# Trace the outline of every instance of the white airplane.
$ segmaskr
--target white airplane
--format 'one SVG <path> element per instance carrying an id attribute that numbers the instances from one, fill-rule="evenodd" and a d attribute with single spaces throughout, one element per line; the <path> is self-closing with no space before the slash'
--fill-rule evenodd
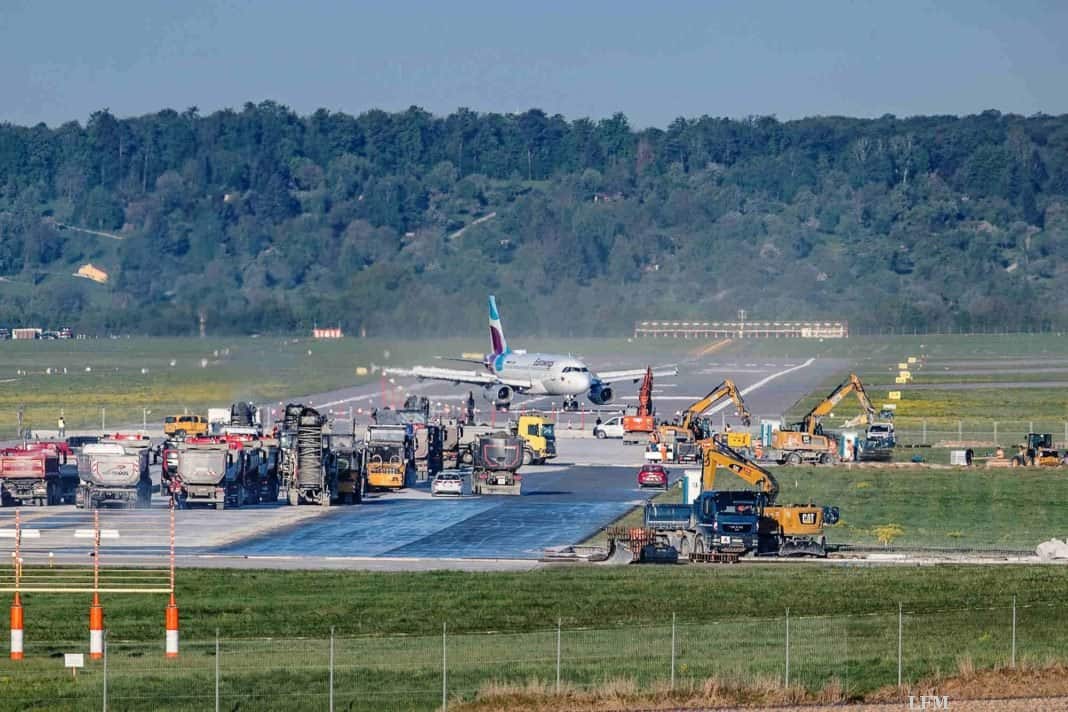
<path id="1" fill-rule="evenodd" d="M 467 370 L 419 366 L 408 369 L 384 369 L 386 374 L 482 386 L 484 398 L 502 410 L 507 409 L 514 394 L 541 396 L 563 396 L 565 410 L 578 410 L 578 396 L 585 394 L 592 403 L 603 406 L 613 399 L 612 382 L 631 380 L 636 382 L 646 374 L 646 368 L 606 372 L 596 374 L 581 360 L 570 355 L 531 353 L 521 350 L 512 351 L 506 343 L 494 295 L 489 298 L 489 322 L 492 352 L 481 361 L 470 361 L 482 365 L 481 369 Z M 654 370 L 654 377 L 677 375 L 678 369 L 673 366 Z"/>

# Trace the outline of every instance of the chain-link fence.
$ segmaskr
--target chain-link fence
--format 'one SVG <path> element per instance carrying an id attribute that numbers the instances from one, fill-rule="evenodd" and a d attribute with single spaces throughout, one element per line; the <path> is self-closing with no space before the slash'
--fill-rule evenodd
<path id="1" fill-rule="evenodd" d="M 1011 447 L 1025 442 L 1027 433 L 1050 433 L 1056 447 L 1063 449 L 1068 445 L 1068 421 L 1034 420 L 948 419 L 898 418 L 895 429 L 898 442 L 903 445 L 914 445 L 951 446 L 959 444 L 965 447 Z"/>
<path id="2" fill-rule="evenodd" d="M 911 611 L 906 604 L 896 610 L 853 616 L 796 616 L 787 611 L 775 616 L 696 623 L 666 611 L 664 625 L 573 629 L 562 624 L 524 633 L 450 633 L 446 625 L 436 634 L 420 636 L 225 639 L 183 642 L 179 658 L 165 659 L 162 645 L 108 640 L 104 660 L 88 662 L 76 677 L 64 665 L 63 653 L 84 651 L 84 643 L 27 641 L 25 661 L 0 661 L 4 709 L 331 710 L 429 710 L 446 708 L 489 691 L 533 691 L 545 695 L 615 686 L 633 690 L 699 686 L 712 679 L 726 685 L 777 686 L 817 691 L 836 688 L 849 697 L 889 685 L 906 687 L 930 676 L 974 669 L 1066 659 L 1068 632 L 1049 621 L 1062 619 L 1068 603 L 1036 601 L 1016 606 L 1015 597 L 986 606 L 963 609 Z"/>

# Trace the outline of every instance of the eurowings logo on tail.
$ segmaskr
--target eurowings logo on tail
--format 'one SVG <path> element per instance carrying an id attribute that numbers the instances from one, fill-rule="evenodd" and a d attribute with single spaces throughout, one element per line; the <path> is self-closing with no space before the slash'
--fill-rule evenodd
<path id="1" fill-rule="evenodd" d="M 504 358 L 510 351 L 507 345 L 494 295 L 489 295 L 489 326 L 492 352 L 487 358 L 487 363 L 494 371 L 500 371 L 503 366 Z"/>

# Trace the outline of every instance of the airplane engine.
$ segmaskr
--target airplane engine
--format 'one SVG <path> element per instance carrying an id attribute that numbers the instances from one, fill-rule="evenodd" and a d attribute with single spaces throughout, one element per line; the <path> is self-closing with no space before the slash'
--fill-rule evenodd
<path id="1" fill-rule="evenodd" d="M 507 410 L 510 404 L 513 394 L 512 388 L 506 385 L 494 385 L 483 388 L 483 396 L 485 400 L 493 403 L 498 410 Z"/>
<path id="2" fill-rule="evenodd" d="M 595 384 L 590 389 L 588 396 L 589 400 L 596 405 L 607 405 L 612 399 L 614 394 L 610 386 Z"/>

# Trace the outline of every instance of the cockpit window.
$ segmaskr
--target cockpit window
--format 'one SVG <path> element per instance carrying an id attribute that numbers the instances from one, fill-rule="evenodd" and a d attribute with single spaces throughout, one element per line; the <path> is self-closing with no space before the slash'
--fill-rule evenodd
<path id="1" fill-rule="evenodd" d="M 562 372 L 565 373 L 579 372 L 580 373 L 588 373 L 589 369 L 586 367 L 564 367 Z"/>

